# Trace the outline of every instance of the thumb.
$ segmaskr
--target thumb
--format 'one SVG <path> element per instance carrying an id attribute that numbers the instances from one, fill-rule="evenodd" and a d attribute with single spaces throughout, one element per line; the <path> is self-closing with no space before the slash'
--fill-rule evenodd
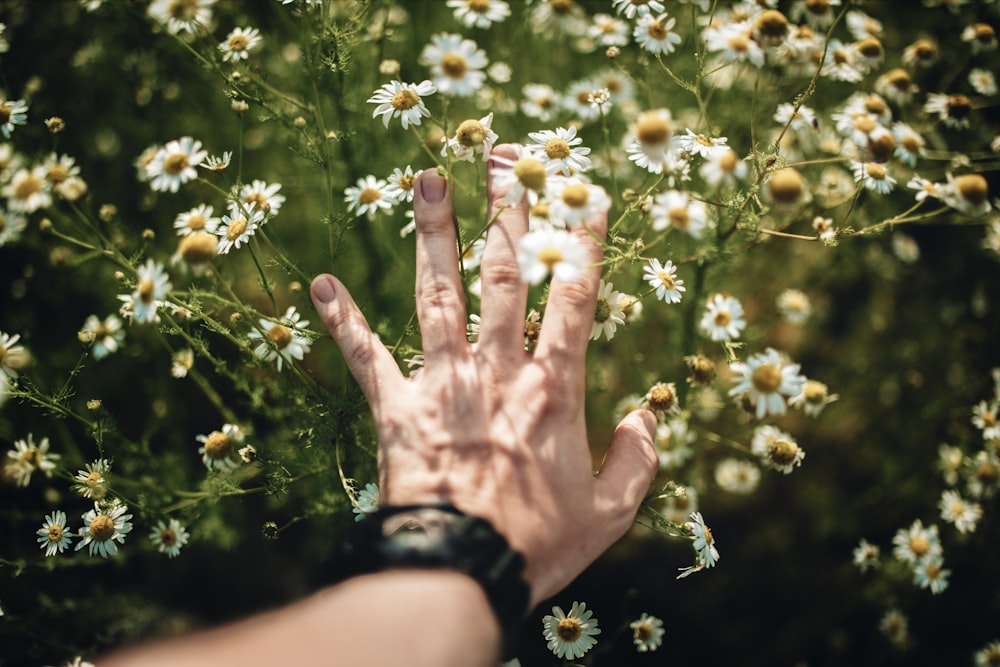
<path id="1" fill-rule="evenodd" d="M 623 534 L 627 531 L 658 470 L 659 462 L 653 441 L 657 425 L 656 417 L 648 410 L 635 410 L 627 415 L 617 427 L 595 483 L 598 506 L 609 512 L 609 527 L 613 526 Z"/>

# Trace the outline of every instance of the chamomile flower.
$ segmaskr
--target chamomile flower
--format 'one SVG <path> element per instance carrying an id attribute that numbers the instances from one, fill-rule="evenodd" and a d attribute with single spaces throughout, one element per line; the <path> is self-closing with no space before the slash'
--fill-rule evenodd
<path id="1" fill-rule="evenodd" d="M 286 198 L 282 195 L 278 194 L 282 186 L 278 183 L 269 184 L 262 180 L 255 179 L 249 184 L 243 185 L 239 190 L 238 197 L 245 207 L 260 211 L 268 218 L 277 215 Z"/>
<path id="2" fill-rule="evenodd" d="M 800 466 L 805 454 L 794 439 L 787 433 L 771 425 L 757 426 L 753 434 L 751 442 L 751 451 L 760 459 L 764 466 L 789 475 L 794 468 Z"/>
<path id="3" fill-rule="evenodd" d="M 993 667 L 1000 664 L 1000 640 L 994 640 L 985 646 L 974 654 L 974 661 L 975 667 Z"/>
<path id="4" fill-rule="evenodd" d="M 636 620 L 631 622 L 629 625 L 633 632 L 633 642 L 638 652 L 647 652 L 654 651 L 662 645 L 663 639 L 665 632 L 662 620 L 645 612 Z"/>
<path id="5" fill-rule="evenodd" d="M 606 214 L 610 206 L 610 200 L 603 187 L 585 182 L 577 177 L 568 178 L 556 176 L 548 179 L 546 191 L 550 219 L 561 223 L 570 230 L 582 225 L 596 215 Z"/>
<path id="6" fill-rule="evenodd" d="M 943 552 L 937 525 L 924 526 L 921 520 L 916 519 L 909 528 L 899 529 L 895 534 L 892 540 L 893 544 L 893 557 L 905 563 L 914 565 L 924 558 L 931 557 L 941 557 Z"/>
<path id="7" fill-rule="evenodd" d="M 652 387 L 642 399 L 638 407 L 653 409 L 649 406 L 655 406 L 658 411 L 672 416 L 664 420 L 659 420 L 653 440 L 661 470 L 668 470 L 680 468 L 696 454 L 691 445 L 697 440 L 697 434 L 690 426 L 688 419 L 681 415 L 676 393 L 676 385 L 672 383 L 659 383 Z M 677 508 L 682 510 L 680 521 L 694 508 L 685 508 L 675 504 Z"/>
<path id="8" fill-rule="evenodd" d="M 567 128 L 559 127 L 555 131 L 545 130 L 529 133 L 529 137 L 533 143 L 526 145 L 530 150 L 547 164 L 554 163 L 559 167 L 551 172 L 569 176 L 576 172 L 585 172 L 591 169 L 592 163 L 588 156 L 592 150 L 588 147 L 581 146 L 583 139 L 577 136 L 577 129 L 574 125 Z"/>
<path id="9" fill-rule="evenodd" d="M 20 334 L 10 334 L 0 331 L 0 382 L 18 379 L 18 371 L 10 361 L 22 357 L 25 351 L 22 345 L 18 345 L 20 338 Z"/>
<path id="10" fill-rule="evenodd" d="M 103 320 L 92 314 L 86 320 L 78 335 L 80 341 L 91 345 L 91 352 L 95 359 L 99 360 L 117 351 L 123 342 L 125 337 L 122 321 L 115 315 L 110 315 Z"/>
<path id="11" fill-rule="evenodd" d="M 975 531 L 977 523 L 982 516 L 982 509 L 981 504 L 964 500 L 956 490 L 944 490 L 938 504 L 942 519 L 954 525 L 960 533 L 970 533 Z"/>
<path id="12" fill-rule="evenodd" d="M 949 128 L 957 130 L 966 129 L 970 127 L 969 117 L 972 111 L 972 101 L 966 96 L 959 93 L 951 94 L 929 93 L 922 111 L 931 116 L 936 116 L 939 121 Z"/>
<path id="13" fill-rule="evenodd" d="M 663 12 L 665 7 L 661 0 L 613 0 L 613 6 L 617 13 L 624 16 L 629 19 L 646 16 L 656 12 Z"/>
<path id="14" fill-rule="evenodd" d="M 344 201 L 348 203 L 348 210 L 358 216 L 367 215 L 371 220 L 379 212 L 390 212 L 394 204 L 394 200 L 387 190 L 387 182 L 372 175 L 358 179 L 356 186 L 346 187 Z"/>
<path id="15" fill-rule="evenodd" d="M 178 214 L 174 221 L 173 225 L 179 236 L 186 236 L 195 232 L 203 231 L 211 234 L 215 234 L 221 221 L 218 217 L 214 216 L 214 208 L 206 204 L 202 204 L 185 212 Z"/>
<path id="16" fill-rule="evenodd" d="M 474 41 L 457 34 L 440 33 L 431 37 L 431 42 L 423 50 L 420 56 L 420 63 L 430 68 L 437 90 L 446 95 L 470 96 L 482 87 L 486 76 L 483 71 L 489 61 L 484 51 L 478 48 Z"/>
<path id="17" fill-rule="evenodd" d="M 909 125 L 901 122 L 897 122 L 892 125 L 892 132 L 897 144 L 895 156 L 911 167 L 915 167 L 918 159 L 922 158 L 926 155 L 924 138 Z"/>
<path id="18" fill-rule="evenodd" d="M 398 80 L 394 80 L 381 86 L 366 102 L 377 105 L 372 114 L 373 119 L 381 116 L 386 129 L 391 120 L 398 117 L 404 130 L 411 125 L 420 125 L 423 118 L 431 115 L 424 102 L 423 98 L 436 93 L 437 89 L 431 81 L 425 80 L 419 83 L 404 83 Z"/>
<path id="19" fill-rule="evenodd" d="M 859 543 L 852 552 L 852 562 L 863 574 L 869 569 L 877 569 L 880 564 L 880 556 L 881 552 L 878 545 L 872 544 L 862 538 Z"/>
<path id="20" fill-rule="evenodd" d="M 84 497 L 95 500 L 102 500 L 110 488 L 109 476 L 110 470 L 110 464 L 107 459 L 102 458 L 90 463 L 85 464 L 85 469 L 78 471 L 74 478 L 72 490 Z"/>
<path id="21" fill-rule="evenodd" d="M 642 113 L 638 118 L 631 133 L 631 138 L 626 150 L 629 159 L 638 166 L 646 169 L 652 173 L 661 174 L 668 165 L 676 161 L 671 148 L 671 140 L 673 136 L 673 121 L 669 109 L 657 109 Z"/>
<path id="22" fill-rule="evenodd" d="M 66 529 L 66 514 L 58 510 L 46 516 L 41 528 L 36 531 L 40 548 L 45 549 L 45 556 L 49 557 L 63 552 L 71 543 L 71 532 Z"/>
<path id="23" fill-rule="evenodd" d="M 593 638 L 601 632 L 592 610 L 585 609 L 587 604 L 575 601 L 567 615 L 559 606 L 552 607 L 552 615 L 546 615 L 543 619 L 543 636 L 547 641 L 548 648 L 560 659 L 574 660 L 586 654 L 598 641 Z"/>
<path id="24" fill-rule="evenodd" d="M 689 128 L 685 130 L 685 135 L 676 136 L 673 141 L 676 148 L 690 155 L 697 155 L 702 158 L 709 158 L 721 153 L 731 150 L 727 143 L 727 137 L 713 137 L 703 134 L 696 134 Z"/>
<path id="25" fill-rule="evenodd" d="M 806 378 L 799 374 L 800 365 L 792 363 L 785 363 L 778 351 L 770 347 L 763 353 L 753 355 L 745 362 L 734 362 L 729 366 L 736 375 L 736 384 L 729 392 L 730 396 L 738 397 L 746 393 L 750 404 L 756 405 L 756 417 L 761 420 L 767 415 L 780 416 L 786 413 L 786 400 L 800 393 Z"/>
<path id="26" fill-rule="evenodd" d="M 654 16 L 650 13 L 646 13 L 637 20 L 633 32 L 634 39 L 644 50 L 657 55 L 673 53 L 682 41 L 681 36 L 673 30 L 677 20 L 665 13 Z"/>
<path id="27" fill-rule="evenodd" d="M 761 475 L 760 468 L 753 463 L 741 459 L 727 458 L 717 464 L 714 471 L 714 478 L 717 485 L 724 491 L 738 495 L 748 495 L 757 489 Z"/>
<path id="28" fill-rule="evenodd" d="M 1000 436 L 1000 402 L 982 400 L 972 408 L 972 424 L 982 431 L 982 435 L 985 440 L 990 440 Z"/>
<path id="29" fill-rule="evenodd" d="M 118 550 L 118 544 L 124 544 L 125 536 L 134 528 L 130 522 L 132 515 L 126 513 L 129 507 L 122 503 L 117 503 L 104 507 L 95 501 L 94 508 L 82 515 L 84 525 L 79 530 L 80 541 L 76 545 L 75 550 L 78 551 L 87 546 L 90 556 L 97 554 L 104 558 L 117 555 Z"/>
<path id="30" fill-rule="evenodd" d="M 585 249 L 579 240 L 569 231 L 554 229 L 540 229 L 528 233 L 520 239 L 518 246 L 518 263 L 522 280 L 531 284 L 539 284 L 551 273 L 553 278 L 563 281 L 572 281 L 580 277 L 587 259 Z"/>
<path id="31" fill-rule="evenodd" d="M 773 119 L 775 122 L 783 126 L 787 125 L 791 130 L 799 130 L 809 128 L 815 128 L 818 121 L 815 112 L 812 108 L 805 105 L 801 105 L 797 108 L 792 103 L 780 103 L 776 109 Z"/>
<path id="32" fill-rule="evenodd" d="M 515 154 L 513 158 L 495 154 L 491 156 L 495 166 L 493 173 L 494 185 L 499 188 L 508 188 L 504 201 L 508 205 L 516 205 L 527 195 L 528 205 L 536 205 L 540 194 L 545 192 L 548 177 L 560 168 L 558 163 L 547 163 L 526 146 L 515 144 L 513 148 Z"/>
<path id="33" fill-rule="evenodd" d="M 305 333 L 309 321 L 302 319 L 294 306 L 290 306 L 279 321 L 259 319 L 260 330 L 253 330 L 247 335 L 252 341 L 259 341 L 254 350 L 254 355 L 265 362 L 275 361 L 278 371 L 282 370 L 283 363 L 293 364 L 293 360 L 302 360 L 311 347 L 311 340 Z"/>
<path id="34" fill-rule="evenodd" d="M 50 479 L 56 466 L 55 462 L 62 457 L 58 454 L 48 452 L 50 444 L 47 437 L 43 438 L 36 444 L 33 439 L 33 434 L 29 433 L 26 438 L 14 442 L 14 449 L 8 451 L 5 472 L 8 476 L 14 479 L 18 486 L 24 487 L 28 486 L 32 473 L 37 470 Z"/>
<path id="35" fill-rule="evenodd" d="M 812 310 L 812 306 L 807 294 L 800 290 L 792 288 L 781 291 L 776 300 L 776 307 L 781 316 L 792 324 L 800 325 L 805 323 L 811 314 Z"/>
<path id="36" fill-rule="evenodd" d="M 913 566 L 914 584 L 921 588 L 929 589 L 934 594 L 938 594 L 944 591 L 948 585 L 948 581 L 951 571 L 943 568 L 943 558 L 939 556 L 929 556 L 921 559 Z"/>
<path id="37" fill-rule="evenodd" d="M 0 247 L 17 241 L 27 226 L 27 218 L 23 215 L 18 213 L 5 211 L 0 207 Z"/>
<path id="38" fill-rule="evenodd" d="M 720 293 L 715 293 L 708 299 L 705 311 L 699 323 L 699 328 L 701 332 L 712 340 L 718 342 L 727 342 L 738 338 L 746 325 L 743 308 L 738 299 L 732 296 Z"/>
<path id="39" fill-rule="evenodd" d="M 597 13 L 592 18 L 592 22 L 588 30 L 588 36 L 602 46 L 614 46 L 618 47 L 627 46 L 629 39 L 629 24 L 617 17 L 602 13 Z"/>
<path id="40" fill-rule="evenodd" d="M 179 555 L 181 548 L 186 545 L 190 537 L 190 533 L 185 528 L 177 519 L 171 518 L 165 523 L 160 519 L 149 535 L 150 542 L 155 546 L 160 553 L 166 554 L 170 559 Z"/>
<path id="41" fill-rule="evenodd" d="M 473 27 L 481 29 L 488 29 L 495 23 L 500 23 L 507 19 L 511 14 L 509 6 L 504 0 L 447 0 L 447 6 L 453 10 L 455 18 L 468 27 Z"/>
<path id="42" fill-rule="evenodd" d="M 887 167 L 883 164 L 872 162 L 861 162 L 852 160 L 850 163 L 855 181 L 861 183 L 864 188 L 882 194 L 888 194 L 893 188 L 896 183 L 896 179 L 889 175 Z"/>
<path id="43" fill-rule="evenodd" d="M 789 15 L 792 21 L 798 22 L 805 21 L 810 28 L 821 31 L 826 30 L 834 21 L 836 14 L 836 8 L 842 4 L 842 0 L 795 0 L 790 8 Z"/>
<path id="44" fill-rule="evenodd" d="M 907 183 L 907 188 L 911 189 L 915 191 L 914 197 L 917 202 L 921 202 L 929 197 L 942 200 L 943 196 L 941 185 L 915 174 Z"/>
<path id="45" fill-rule="evenodd" d="M 995 30 L 991 24 L 980 22 L 967 25 L 960 34 L 962 41 L 969 43 L 973 54 L 977 54 L 986 51 L 991 51 L 996 49 L 998 45 L 998 41 Z"/>
<path id="46" fill-rule="evenodd" d="M 711 187 L 730 186 L 745 180 L 748 172 L 747 163 L 739 158 L 735 151 L 727 147 L 726 151 L 714 151 L 702 163 L 699 168 L 699 174 Z"/>
<path id="47" fill-rule="evenodd" d="M 676 277 L 677 268 L 670 259 L 665 264 L 661 264 L 660 260 L 652 257 L 644 268 L 643 278 L 651 287 L 655 288 L 657 298 L 669 304 L 681 302 L 682 293 L 686 291 L 683 280 Z"/>
<path id="48" fill-rule="evenodd" d="M 390 197 L 397 203 L 412 202 L 414 197 L 414 189 L 421 170 L 414 172 L 411 166 L 407 165 L 404 171 L 396 167 L 393 172 L 388 178 L 385 190 L 386 195 Z"/>
<path id="49" fill-rule="evenodd" d="M 653 384 L 642 399 L 642 407 L 658 415 L 679 415 L 681 411 L 675 383 L 661 382 Z"/>
<path id="50" fill-rule="evenodd" d="M 703 31 L 703 37 L 708 51 L 715 54 L 724 63 L 746 62 L 755 67 L 763 67 L 765 60 L 765 54 L 760 44 L 753 39 L 751 28 L 748 22 L 738 22 L 711 26 Z"/>
<path id="51" fill-rule="evenodd" d="M 689 193 L 676 190 L 669 190 L 656 195 L 650 212 L 653 230 L 658 231 L 669 228 L 673 228 L 686 233 L 696 239 L 701 239 L 708 224 L 708 208 L 705 203 L 692 197 Z"/>
<path id="52" fill-rule="evenodd" d="M 139 323 L 154 323 L 160 321 L 157 312 L 160 307 L 166 304 L 166 298 L 172 288 L 169 277 L 161 263 L 148 259 L 145 264 L 138 268 L 136 286 L 131 294 L 122 299 L 131 304 L 129 315 L 132 322 Z"/>
<path id="53" fill-rule="evenodd" d="M 528 117 L 537 119 L 546 123 L 562 105 L 560 96 L 550 85 L 537 83 L 528 83 L 522 87 L 522 99 L 520 103 L 520 110 Z"/>
<path id="54" fill-rule="evenodd" d="M 222 156 L 212 155 L 208 156 L 204 162 L 199 166 L 210 171 L 222 171 L 229 167 L 232 157 L 232 151 L 224 151 Z"/>
<path id="55" fill-rule="evenodd" d="M 908 71 L 902 68 L 893 68 L 882 74 L 876 80 L 874 86 L 875 91 L 897 105 L 904 107 L 909 105 L 920 88 L 913 81 Z"/>
<path id="56" fill-rule="evenodd" d="M 207 29 L 212 19 L 212 8 L 216 0 L 153 0 L 148 9 L 149 16 L 166 25 L 168 31 L 173 34 L 184 32 L 194 33 L 201 29 Z"/>
<path id="57" fill-rule="evenodd" d="M 222 429 L 206 434 L 198 434 L 195 439 L 203 445 L 197 450 L 202 456 L 203 463 L 209 471 L 218 471 L 223 472 L 237 468 L 240 464 L 233 457 L 234 452 L 245 444 L 245 434 L 239 426 L 227 423 L 223 425 Z"/>
<path id="58" fill-rule="evenodd" d="M 440 155 L 445 156 L 450 148 L 456 159 L 473 162 L 477 154 L 481 155 L 484 162 L 488 159 L 494 145 L 498 139 L 498 135 L 491 128 L 494 116 L 492 112 L 477 120 L 468 119 L 459 124 L 453 137 L 447 138 L 442 138 L 443 147 Z"/>
<path id="59" fill-rule="evenodd" d="M 711 530 L 706 524 L 700 512 L 693 512 L 690 516 L 691 521 L 685 523 L 685 525 L 694 538 L 692 545 L 696 555 L 696 563 L 705 568 L 710 568 L 715 566 L 720 558 L 715 539 Z"/>
<path id="60" fill-rule="evenodd" d="M 973 68 L 968 75 L 968 79 L 969 83 L 978 94 L 985 96 L 991 97 L 997 94 L 998 90 L 996 79 L 993 73 L 989 70 L 978 68 Z"/>
<path id="61" fill-rule="evenodd" d="M 198 177 L 197 168 L 207 156 L 207 151 L 201 150 L 202 143 L 188 136 L 180 139 L 171 141 L 158 150 L 151 161 L 146 166 L 147 177 L 150 181 L 150 187 L 155 191 L 163 191 L 178 192 L 180 185 Z"/>
<path id="62" fill-rule="evenodd" d="M 6 140 L 10 138 L 16 126 L 25 124 L 27 120 L 27 113 L 29 109 L 29 105 L 22 99 L 16 100 L 7 100 L 0 97 L 0 132 Z"/>
<path id="63" fill-rule="evenodd" d="M 360 491 L 356 494 L 355 501 L 352 511 L 355 515 L 355 521 L 357 522 L 362 520 L 367 516 L 378 510 L 380 506 L 379 500 L 380 496 L 379 485 L 370 482 Z"/>
<path id="64" fill-rule="evenodd" d="M 600 282 L 597 298 L 597 303 L 590 335 L 590 340 L 598 340 L 603 334 L 607 340 L 612 340 L 619 325 L 624 325 L 625 321 L 619 293 L 614 290 L 613 283 L 602 280 Z"/>
<path id="65" fill-rule="evenodd" d="M 827 385 L 821 382 L 811 379 L 807 379 L 802 386 L 802 391 L 798 394 L 789 399 L 788 404 L 794 407 L 800 407 L 807 416 L 816 417 L 822 412 L 826 405 L 835 401 L 840 397 L 836 394 L 830 394 Z"/>
<path id="66" fill-rule="evenodd" d="M 246 28 L 236 27 L 227 35 L 226 40 L 219 44 L 218 48 L 223 54 L 222 58 L 224 62 L 237 62 L 249 59 L 249 52 L 258 46 L 262 40 L 260 32 L 257 28 Z"/>
<path id="67" fill-rule="evenodd" d="M 50 206 L 52 202 L 51 191 L 51 186 L 46 179 L 47 170 L 42 164 L 29 169 L 23 168 L 16 170 L 2 191 L 7 200 L 7 208 L 14 213 L 31 213 Z"/>
<path id="68" fill-rule="evenodd" d="M 987 181 L 982 175 L 975 173 L 962 174 L 956 177 L 949 173 L 945 184 L 940 188 L 941 198 L 947 205 L 962 213 L 971 217 L 982 217 L 991 211 L 992 207 L 989 201 L 989 185 Z"/>

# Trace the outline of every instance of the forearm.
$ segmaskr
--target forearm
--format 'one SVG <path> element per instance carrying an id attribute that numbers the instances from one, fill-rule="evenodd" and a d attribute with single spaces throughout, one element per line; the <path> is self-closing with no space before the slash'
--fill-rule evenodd
<path id="1" fill-rule="evenodd" d="M 500 629 L 480 585 L 467 576 L 450 571 L 396 570 L 356 577 L 289 606 L 230 625 L 182 638 L 138 647 L 101 659 L 100 667 L 148 667 L 175 666 L 249 667 L 253 665 L 297 664 L 377 667 L 386 665 L 495 667 L 499 660 Z"/>

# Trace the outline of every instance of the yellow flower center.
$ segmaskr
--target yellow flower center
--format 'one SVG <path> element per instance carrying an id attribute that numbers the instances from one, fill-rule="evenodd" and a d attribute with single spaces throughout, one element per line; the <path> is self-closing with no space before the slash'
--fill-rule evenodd
<path id="1" fill-rule="evenodd" d="M 808 11 L 817 15 L 823 15 L 830 11 L 830 5 L 829 0 L 806 0 L 805 6 Z"/>
<path id="2" fill-rule="evenodd" d="M 868 115 L 860 115 L 855 119 L 854 124 L 855 129 L 863 133 L 867 134 L 875 130 L 877 126 L 877 122 Z"/>
<path id="3" fill-rule="evenodd" d="M 218 246 L 217 238 L 213 235 L 203 231 L 197 231 L 181 239 L 179 246 L 179 253 L 183 261 L 190 265 L 198 265 L 205 264 L 212 260 L 216 255 Z"/>
<path id="4" fill-rule="evenodd" d="M 186 227 L 190 230 L 195 231 L 203 229 L 207 223 L 207 218 L 200 213 L 194 213 L 187 218 Z"/>
<path id="5" fill-rule="evenodd" d="M 676 394 L 673 388 L 669 384 L 661 383 L 651 388 L 648 397 L 648 405 L 651 410 L 656 411 L 668 411 L 672 409 L 676 402 Z"/>
<path id="6" fill-rule="evenodd" d="M 929 61 L 936 57 L 937 53 L 937 47 L 930 41 L 921 39 L 914 43 L 912 46 L 913 51 L 919 60 Z"/>
<path id="7" fill-rule="evenodd" d="M 688 208 L 685 206 L 677 206 L 669 208 L 668 212 L 668 216 L 670 224 L 680 229 L 686 229 L 690 223 L 690 214 Z"/>
<path id="8" fill-rule="evenodd" d="M 797 170 L 790 168 L 786 168 L 777 171 L 772 174 L 769 182 L 771 194 L 777 203 L 784 204 L 791 204 L 800 200 L 805 192 L 805 186 L 804 181 L 801 175 Z"/>
<path id="9" fill-rule="evenodd" d="M 967 96 L 960 94 L 953 94 L 948 97 L 946 108 L 947 113 L 951 118 L 960 119 L 964 118 L 969 115 L 972 109 L 971 101 Z"/>
<path id="10" fill-rule="evenodd" d="M 35 194 L 42 191 L 43 185 L 42 179 L 32 173 L 19 181 L 14 188 L 14 194 L 17 199 L 26 200 Z"/>
<path id="11" fill-rule="evenodd" d="M 558 264 L 564 260 L 564 255 L 562 251 L 557 248 L 547 247 L 541 250 L 538 255 L 538 260 L 551 270 Z"/>
<path id="12" fill-rule="evenodd" d="M 174 153 L 165 158 L 163 165 L 164 172 L 170 175 L 178 175 L 184 171 L 189 165 L 189 159 L 187 155 L 183 153 Z"/>
<path id="13" fill-rule="evenodd" d="M 541 201 L 530 208 L 530 215 L 534 217 L 546 219 L 550 218 L 549 217 L 549 205 L 546 203 Z"/>
<path id="14" fill-rule="evenodd" d="M 169 528 L 164 528 L 159 535 L 160 541 L 164 546 L 169 548 L 177 543 L 178 537 L 176 533 Z"/>
<path id="15" fill-rule="evenodd" d="M 187 21 L 194 19 L 197 13 L 198 0 L 176 0 L 168 7 L 168 13 L 171 17 L 178 20 Z"/>
<path id="16" fill-rule="evenodd" d="M 713 545 L 714 538 L 713 534 L 711 530 L 708 526 L 704 526 L 704 534 L 707 547 Z"/>
<path id="17" fill-rule="evenodd" d="M 468 66 L 465 57 L 458 53 L 451 52 L 444 55 L 440 61 L 440 65 L 443 73 L 447 76 L 454 79 L 461 79 L 466 73 Z"/>
<path id="18" fill-rule="evenodd" d="M 211 459 L 218 460 L 224 459 L 228 457 L 232 450 L 232 443 L 230 437 L 221 431 L 213 431 L 206 439 L 204 445 L 206 455 Z"/>
<path id="19" fill-rule="evenodd" d="M 137 290 L 138 295 L 141 302 L 146 305 L 153 303 L 155 296 L 155 282 L 150 278 L 144 278 L 139 283 Z"/>
<path id="20" fill-rule="evenodd" d="M 950 507 L 951 512 L 953 516 L 957 518 L 961 517 L 965 514 L 967 509 L 965 504 L 961 502 L 953 502 Z"/>
<path id="21" fill-rule="evenodd" d="M 911 550 L 915 555 L 920 556 L 927 554 L 930 550 L 930 543 L 928 539 L 922 535 L 917 535 L 910 538 L 909 545 Z"/>
<path id="22" fill-rule="evenodd" d="M 59 163 L 51 167 L 46 174 L 46 178 L 50 183 L 57 184 L 64 182 L 69 176 L 69 172 L 67 168 Z"/>
<path id="23" fill-rule="evenodd" d="M 670 137 L 672 133 L 671 127 L 667 121 L 657 114 L 651 113 L 646 113 L 641 116 L 637 122 L 636 131 L 638 141 L 642 144 L 647 145 L 658 145 L 667 141 Z"/>
<path id="24" fill-rule="evenodd" d="M 379 189 L 373 188 L 365 188 L 359 195 L 359 203 L 367 205 L 372 204 L 381 198 L 381 193 Z"/>
<path id="25" fill-rule="evenodd" d="M 103 479 L 102 475 L 99 471 L 95 470 L 90 472 L 87 476 L 85 480 L 85 484 L 90 487 L 94 487 L 102 483 Z"/>
<path id="26" fill-rule="evenodd" d="M 772 461 L 778 465 L 788 465 L 794 462 L 798 451 L 798 446 L 787 440 L 779 438 L 773 441 L 769 456 Z"/>
<path id="27" fill-rule="evenodd" d="M 666 28 L 663 23 L 657 20 L 651 21 L 647 29 L 650 37 L 655 40 L 661 40 L 665 39 L 668 33 Z"/>
<path id="28" fill-rule="evenodd" d="M 557 14 L 566 14 L 571 10 L 574 4 L 574 0 L 550 0 L 550 5 L 553 11 Z"/>
<path id="29" fill-rule="evenodd" d="M 560 138 L 554 138 L 549 140 L 548 140 L 545 146 L 545 152 L 548 157 L 553 160 L 562 159 L 569 157 L 571 153 L 571 149 L 568 143 L 564 140 Z"/>
<path id="30" fill-rule="evenodd" d="M 565 186 L 561 195 L 562 201 L 568 206 L 575 209 L 583 208 L 587 203 L 589 199 L 589 191 L 586 185 L 575 183 Z"/>
<path id="31" fill-rule="evenodd" d="M 12 108 L 6 103 L 0 103 L 0 125 L 6 124 L 10 120 Z"/>
<path id="32" fill-rule="evenodd" d="M 777 41 L 786 37 L 789 31 L 789 25 L 787 19 L 784 14 L 777 10 L 769 9 L 761 13 L 757 19 L 756 24 L 758 32 L 769 41 Z"/>
<path id="33" fill-rule="evenodd" d="M 721 170 L 727 173 L 731 173 L 735 171 L 738 165 L 739 161 L 734 151 L 730 150 L 723 154 L 718 161 L 718 165 Z"/>
<path id="34" fill-rule="evenodd" d="M 415 107 L 420 103 L 420 97 L 413 91 L 409 89 L 404 89 L 395 93 L 391 100 L 392 107 L 397 110 L 405 111 Z"/>
<path id="35" fill-rule="evenodd" d="M 1000 480 L 1000 467 L 989 461 L 984 461 L 978 465 L 975 471 L 975 477 L 979 480 L 986 484 L 992 484 Z"/>
<path id="36" fill-rule="evenodd" d="M 461 123 L 456 131 L 456 141 L 462 146 L 469 148 L 482 144 L 486 139 L 488 135 L 488 130 L 482 123 L 476 120 L 468 119 Z"/>
<path id="37" fill-rule="evenodd" d="M 749 49 L 750 41 L 749 37 L 746 34 L 743 33 L 731 36 L 728 40 L 728 46 L 735 52 L 740 53 L 744 53 Z"/>
<path id="38" fill-rule="evenodd" d="M 827 397 L 827 388 L 825 384 L 814 380 L 808 380 L 805 384 L 803 392 L 806 403 L 815 404 L 823 403 Z"/>
<path id="39" fill-rule="evenodd" d="M 956 178 L 956 188 L 963 198 L 971 204 L 976 205 L 980 205 L 986 201 L 989 191 L 988 183 L 984 177 L 978 174 L 964 174 Z"/>
<path id="40" fill-rule="evenodd" d="M 781 369 L 774 364 L 768 363 L 760 365 L 754 369 L 751 375 L 751 382 L 754 388 L 759 392 L 763 394 L 767 394 L 774 393 L 780 387 L 782 379 Z"/>
<path id="41" fill-rule="evenodd" d="M 274 325 L 268 332 L 268 336 L 279 350 L 286 348 L 293 341 L 293 336 L 292 332 L 288 327 L 281 325 Z"/>
<path id="42" fill-rule="evenodd" d="M 233 51 L 244 51 L 249 47 L 250 40 L 245 34 L 239 34 L 231 37 L 228 41 L 229 48 Z"/>
<path id="43" fill-rule="evenodd" d="M 578 620 L 573 618 L 568 617 L 559 621 L 556 629 L 556 633 L 561 640 L 567 643 L 572 643 L 581 637 L 582 633 L 582 626 Z"/>
<path id="44" fill-rule="evenodd" d="M 247 229 L 248 225 L 248 221 L 242 217 L 231 220 L 226 229 L 226 238 L 231 241 L 235 241 L 243 235 Z"/>
<path id="45" fill-rule="evenodd" d="M 259 192 L 251 193 L 243 200 L 245 204 L 255 206 L 257 210 L 260 210 L 266 214 L 270 212 L 271 208 L 270 204 L 266 196 Z"/>
<path id="46" fill-rule="evenodd" d="M 716 312 L 713 318 L 713 321 L 716 326 L 723 327 L 727 327 L 732 321 L 732 317 L 730 313 L 726 310 L 720 310 Z"/>
<path id="47" fill-rule="evenodd" d="M 676 285 L 675 281 L 669 272 L 660 270 L 657 274 L 657 277 L 660 282 L 665 288 L 669 289 L 673 289 Z"/>
<path id="48" fill-rule="evenodd" d="M 513 171 L 519 182 L 527 188 L 537 192 L 545 189 L 546 177 L 545 165 L 540 161 L 533 158 L 520 158 L 515 163 L 513 167 Z"/>
<path id="49" fill-rule="evenodd" d="M 467 0 L 466 4 L 469 9 L 474 12 L 484 14 L 490 9 L 490 0 Z"/>
<path id="50" fill-rule="evenodd" d="M 91 538 L 95 541 L 106 541 L 114 535 L 115 530 L 114 521 L 108 516 L 104 514 L 99 514 L 89 523 L 89 530 Z"/>
<path id="51" fill-rule="evenodd" d="M 402 190 L 407 192 L 413 190 L 417 181 L 415 176 L 404 175 L 399 178 L 397 182 L 398 187 Z"/>
<path id="52" fill-rule="evenodd" d="M 597 302 L 594 319 L 598 323 L 604 323 L 610 318 L 611 312 L 611 308 L 606 298 L 602 296 L 598 297 Z"/>
<path id="53" fill-rule="evenodd" d="M 63 538 L 64 530 L 63 528 L 56 524 L 50 524 L 48 532 L 48 541 L 54 543 L 58 543 Z"/>
<path id="54" fill-rule="evenodd" d="M 651 626 L 644 623 L 637 625 L 634 629 L 634 639 L 636 642 L 643 643 L 651 639 L 653 634 Z"/>
<path id="55" fill-rule="evenodd" d="M 880 181 L 885 179 L 887 175 L 886 169 L 881 165 L 874 163 L 866 163 L 865 170 L 868 177 Z"/>
<path id="56" fill-rule="evenodd" d="M 873 37 L 868 37 L 858 42 L 855 46 L 858 52 L 867 58 L 876 58 L 882 56 L 884 52 L 881 42 L 877 39 Z"/>

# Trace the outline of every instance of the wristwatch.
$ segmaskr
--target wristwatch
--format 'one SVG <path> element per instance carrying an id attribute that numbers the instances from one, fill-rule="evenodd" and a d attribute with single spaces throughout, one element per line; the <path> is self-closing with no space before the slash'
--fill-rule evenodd
<path id="1" fill-rule="evenodd" d="M 465 514 L 449 503 L 381 507 L 354 525 L 344 544 L 336 567 L 338 580 L 395 568 L 450 569 L 469 575 L 481 585 L 499 622 L 503 635 L 505 656 L 512 646 L 516 628 L 528 611 L 530 589 L 523 577 L 524 559 L 487 520 Z"/>

